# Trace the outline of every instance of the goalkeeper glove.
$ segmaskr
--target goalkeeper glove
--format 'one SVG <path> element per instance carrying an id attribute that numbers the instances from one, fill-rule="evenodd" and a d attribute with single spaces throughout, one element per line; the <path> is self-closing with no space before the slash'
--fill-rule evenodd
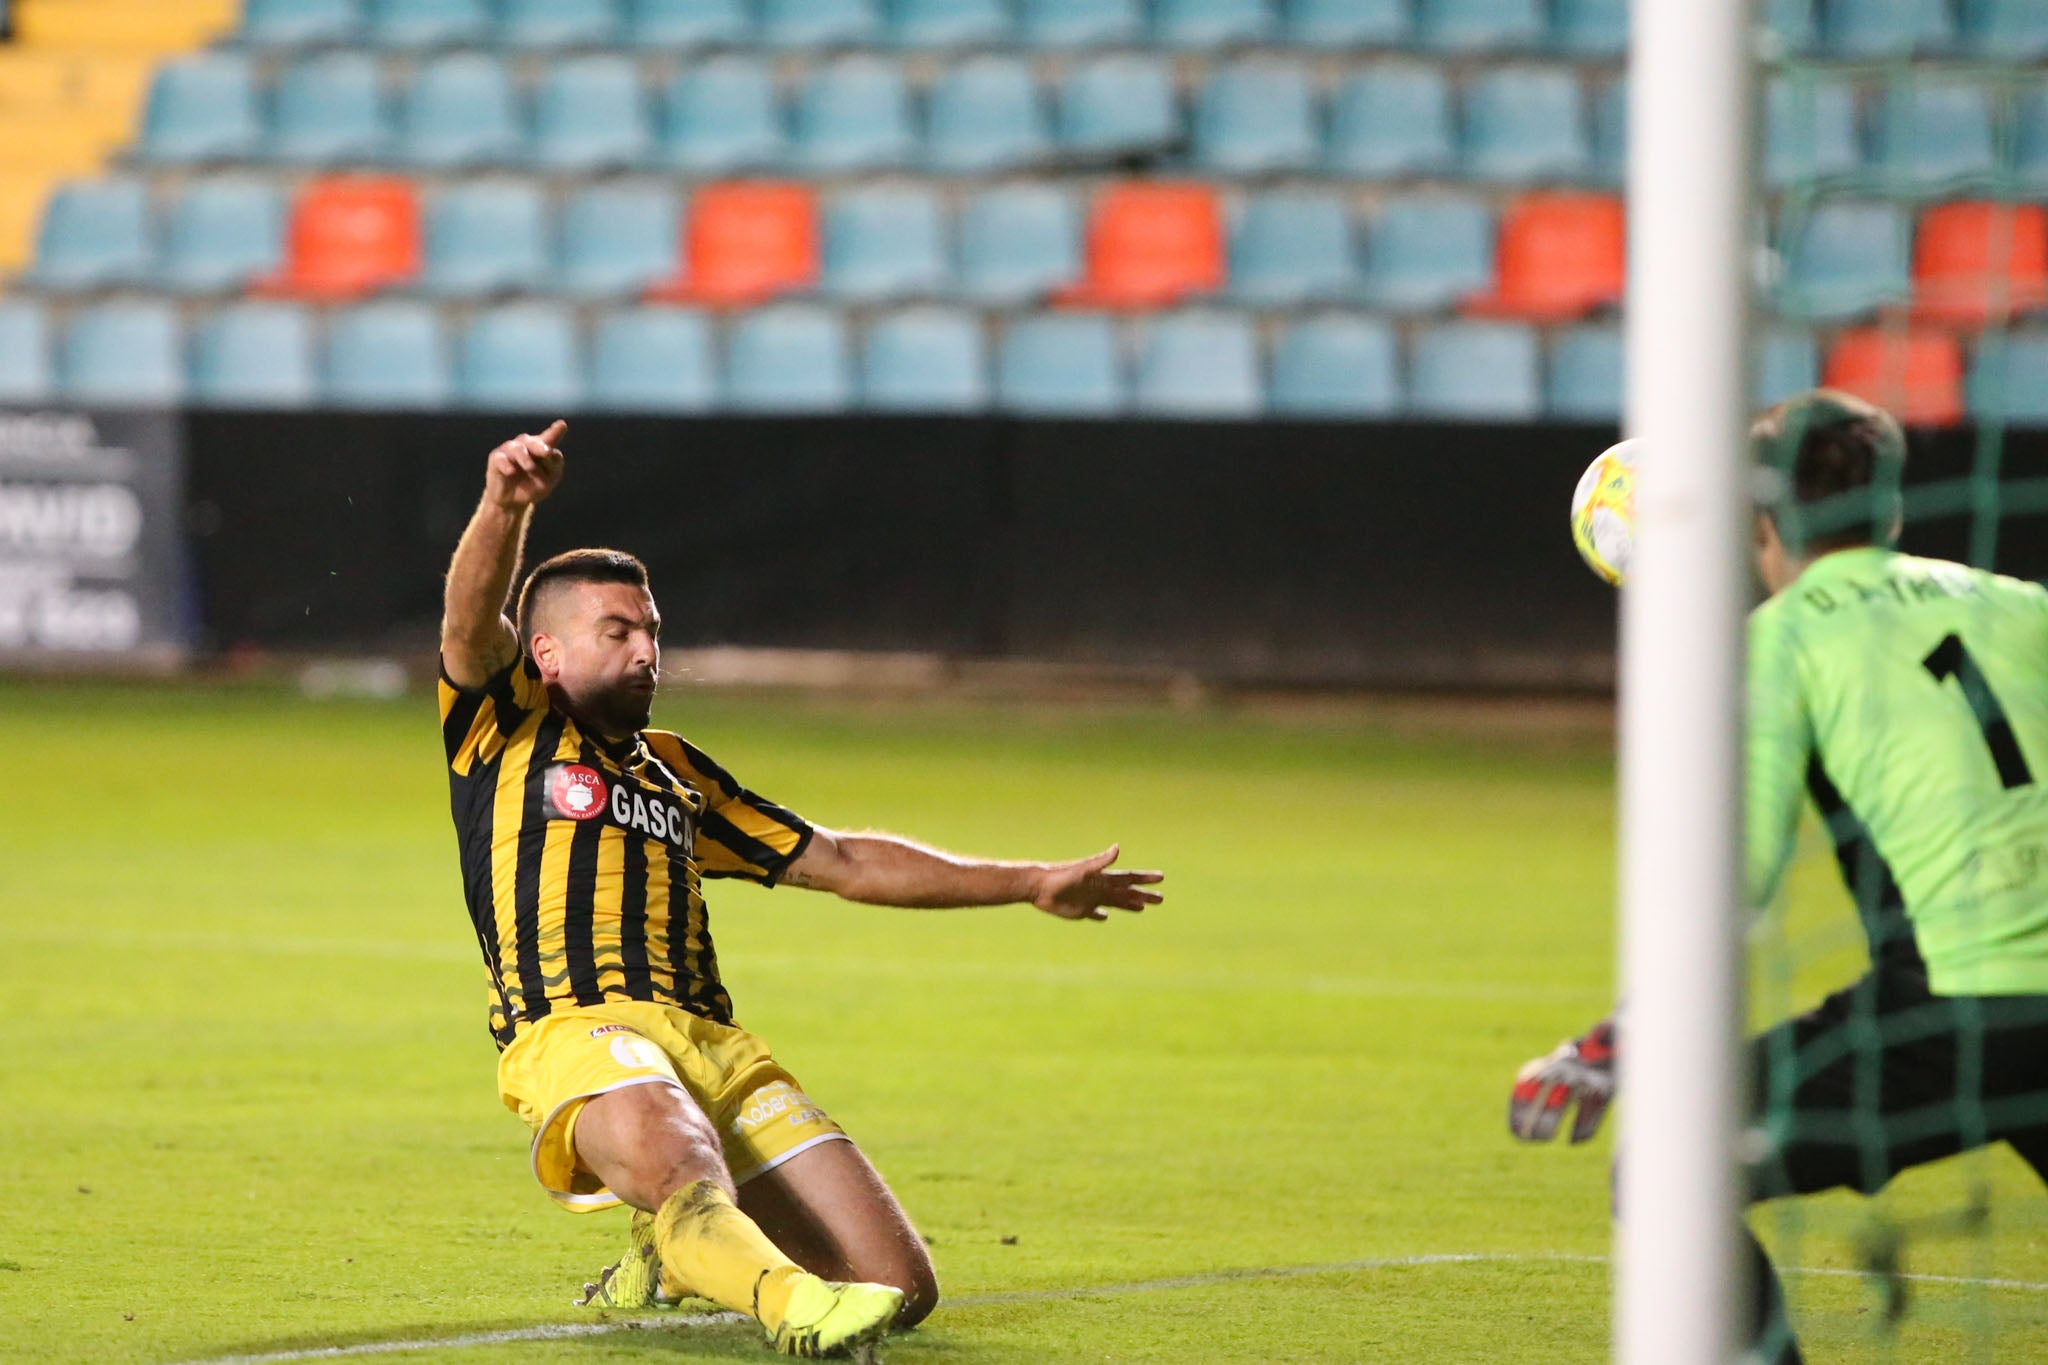
<path id="1" fill-rule="evenodd" d="M 1615 1090 L 1614 1063 L 1618 1047 L 1612 1018 L 1602 1021 L 1582 1037 L 1562 1043 L 1548 1055 L 1531 1061 L 1518 1072 L 1509 1107 L 1509 1126 L 1515 1138 L 1537 1143 L 1552 1139 L 1567 1110 L 1576 1100 L 1577 1112 L 1569 1140 L 1575 1144 L 1589 1140 L 1598 1130 Z"/>

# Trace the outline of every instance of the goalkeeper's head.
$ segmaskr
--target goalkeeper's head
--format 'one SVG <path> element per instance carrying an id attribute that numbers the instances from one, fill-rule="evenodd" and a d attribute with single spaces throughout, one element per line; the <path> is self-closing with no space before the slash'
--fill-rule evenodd
<path id="1" fill-rule="evenodd" d="M 1900 424 L 1888 412 L 1848 393 L 1822 388 L 1785 400 L 1762 414 L 1751 427 L 1751 439 L 1759 483 L 1758 548 L 1766 558 L 1774 551 L 1793 569 L 1829 551 L 1868 545 L 1891 546 L 1900 534 L 1903 516 L 1901 486 L 1906 456 L 1906 442 Z M 1766 583 L 1775 590 L 1779 585 L 1766 565 Z"/>

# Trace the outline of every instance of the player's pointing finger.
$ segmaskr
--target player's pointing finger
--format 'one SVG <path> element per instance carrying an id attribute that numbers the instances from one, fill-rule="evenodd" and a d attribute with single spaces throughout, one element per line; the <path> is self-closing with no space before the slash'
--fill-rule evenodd
<path id="1" fill-rule="evenodd" d="M 558 445 L 568 429 L 568 423 L 563 419 L 558 418 L 544 431 L 540 435 L 539 439 L 551 448 Z"/>

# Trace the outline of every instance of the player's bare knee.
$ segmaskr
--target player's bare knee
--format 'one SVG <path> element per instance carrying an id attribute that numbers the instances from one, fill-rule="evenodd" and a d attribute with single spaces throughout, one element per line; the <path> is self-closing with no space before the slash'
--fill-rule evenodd
<path id="1" fill-rule="evenodd" d="M 927 1318 L 939 1303 L 939 1288 L 934 1271 L 928 1259 L 893 1282 L 904 1292 L 904 1304 L 896 1322 L 899 1329 L 909 1329 Z"/>

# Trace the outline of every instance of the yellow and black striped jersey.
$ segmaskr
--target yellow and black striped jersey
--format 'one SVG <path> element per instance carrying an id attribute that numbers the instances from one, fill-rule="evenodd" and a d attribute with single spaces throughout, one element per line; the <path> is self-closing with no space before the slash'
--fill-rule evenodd
<path id="1" fill-rule="evenodd" d="M 471 691 L 441 676 L 439 702 L 466 901 L 489 976 L 491 1032 L 501 1048 L 555 1006 L 630 999 L 666 1003 L 720 1023 L 733 1023 L 732 1005 L 721 983 L 699 883 L 701 877 L 742 877 L 771 886 L 811 838 L 802 818 L 745 790 L 709 757 L 674 733 L 647 729 L 621 743 L 603 743 L 554 706 L 530 659 L 523 657 Z"/>

